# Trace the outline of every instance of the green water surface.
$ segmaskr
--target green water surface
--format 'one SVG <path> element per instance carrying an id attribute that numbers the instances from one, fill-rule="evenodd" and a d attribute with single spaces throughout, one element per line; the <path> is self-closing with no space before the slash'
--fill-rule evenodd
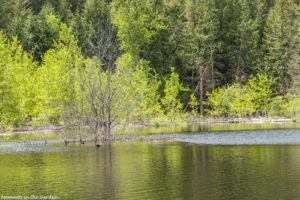
<path id="1" fill-rule="evenodd" d="M 265 200 L 300 199 L 300 145 L 203 145 L 179 142 L 157 143 L 148 143 L 144 141 L 123 142 L 119 141 L 96 148 L 92 144 L 70 144 L 67 148 L 62 144 L 47 144 L 45 150 L 40 152 L 32 150 L 25 151 L 0 152 L 0 200 L 9 197 L 19 197 L 31 199 L 94 200 L 111 199 L 125 200 L 130 199 L 173 199 L 233 200 L 260 199 Z M 16 148 L 21 148 L 15 143 L 7 143 Z M 297 136 L 297 129 L 292 132 Z M 274 128 L 288 128 L 283 126 Z M 216 127 L 213 131 L 218 131 Z"/>
<path id="2" fill-rule="evenodd" d="M 6 154 L 0 155 L 0 195 L 13 196 L 54 196 L 60 199 L 165 199 L 205 199 L 209 200 L 228 199 L 300 199 L 300 146 L 287 146 L 283 145 L 271 146 L 202 146 L 177 143 L 159 144 L 150 144 L 143 142 L 135 142 L 133 143 L 116 143 L 96 149 L 91 145 L 61 152 L 43 153 Z"/>

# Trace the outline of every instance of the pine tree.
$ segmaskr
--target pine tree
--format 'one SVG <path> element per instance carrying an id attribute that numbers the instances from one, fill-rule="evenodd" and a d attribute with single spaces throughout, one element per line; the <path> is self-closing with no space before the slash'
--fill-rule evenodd
<path id="1" fill-rule="evenodd" d="M 236 56 L 235 63 L 236 68 L 234 71 L 235 76 L 234 79 L 237 80 L 242 80 L 241 76 L 243 77 L 248 75 L 251 69 L 257 62 L 258 51 L 259 33 L 257 21 L 258 17 L 255 11 L 259 10 L 260 4 L 254 5 L 251 1 L 245 0 L 239 0 L 240 6 L 240 21 L 238 27 L 239 41 L 237 57 Z"/>
<path id="2" fill-rule="evenodd" d="M 264 62 L 262 68 L 260 69 L 261 73 L 267 74 L 269 76 L 273 77 L 276 83 L 278 88 L 281 92 L 285 92 L 287 88 L 287 83 L 289 82 L 288 71 L 288 62 L 290 54 L 289 46 L 290 42 L 289 31 L 288 9 L 287 7 L 286 0 L 276 0 L 274 7 L 270 11 L 267 19 L 265 28 L 264 33 L 263 46 L 264 54 Z"/>
<path id="3" fill-rule="evenodd" d="M 187 46 L 188 49 L 190 49 L 189 54 L 190 61 L 189 62 L 192 68 L 195 72 L 197 81 L 196 91 L 199 91 L 200 112 L 203 116 L 203 111 L 204 91 L 210 89 L 214 90 L 215 86 L 216 71 L 215 68 L 215 58 L 218 45 L 217 36 L 218 38 L 218 28 L 219 24 L 218 17 L 218 11 L 216 7 L 216 1 L 212 0 L 206 1 L 205 0 L 201 1 L 190 0 L 187 7 L 187 12 L 188 23 L 187 36 L 190 40 Z"/>
<path id="4" fill-rule="evenodd" d="M 54 41 L 58 39 L 59 36 L 60 24 L 59 16 L 57 16 L 56 17 L 54 8 L 48 4 L 46 4 L 42 9 L 38 15 L 33 16 L 33 19 L 31 25 L 31 29 L 30 34 L 31 32 L 31 37 L 26 40 L 21 41 L 24 43 L 25 49 L 29 52 L 31 52 L 33 56 L 36 61 L 41 61 L 43 56 L 45 52 L 52 48 L 54 44 Z"/>
<path id="5" fill-rule="evenodd" d="M 291 83 L 289 87 L 289 91 L 296 94 L 300 95 L 300 89 L 299 91 L 300 85 L 300 68 L 299 70 L 300 62 L 300 25 L 299 21 L 300 17 L 300 8 L 296 6 L 296 4 L 291 1 L 289 1 L 289 13 L 291 13 L 290 18 L 289 20 L 291 25 L 290 34 L 290 52 L 291 54 L 289 58 L 288 65 L 289 69 L 288 73 L 291 79 Z"/>
<path id="6" fill-rule="evenodd" d="M 29 5 L 29 0 L 13 0 L 12 3 L 11 7 L 10 20 L 7 31 L 8 34 L 11 38 L 15 36 L 22 42 L 26 40 L 30 39 L 32 34 L 30 29 L 32 21 L 32 12 Z"/>
<path id="7" fill-rule="evenodd" d="M 218 31 L 220 31 L 220 40 L 222 41 L 220 44 L 220 49 L 219 53 L 221 56 L 218 61 L 224 65 L 220 67 L 223 75 L 223 79 L 225 79 L 225 82 L 231 82 L 237 79 L 236 74 L 240 69 L 237 68 L 241 67 L 241 60 L 239 56 L 241 49 L 241 40 L 240 42 L 241 33 L 239 32 L 240 18 L 241 13 L 241 9 L 239 9 L 238 4 L 236 0 L 229 0 L 225 1 L 219 1 L 218 3 L 224 6 L 221 8 L 220 25 L 222 28 Z"/>
<path id="8" fill-rule="evenodd" d="M 164 27 L 158 30 L 155 36 L 148 46 L 143 46 L 141 55 L 143 57 L 151 62 L 151 64 L 160 76 L 163 77 L 171 73 L 170 68 L 175 66 L 176 72 L 180 74 L 180 78 L 185 84 L 185 85 L 189 84 L 188 75 L 188 71 L 186 63 L 185 48 L 185 44 L 187 41 L 184 32 L 186 28 L 185 5 L 185 1 L 181 0 L 163 0 L 160 5 L 155 6 L 156 10 L 160 13 L 162 23 Z"/>

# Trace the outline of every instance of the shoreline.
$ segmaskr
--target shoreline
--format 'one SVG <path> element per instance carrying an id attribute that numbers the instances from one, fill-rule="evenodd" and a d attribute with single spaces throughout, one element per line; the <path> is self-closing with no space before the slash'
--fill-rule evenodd
<path id="1" fill-rule="evenodd" d="M 248 125 L 254 124 L 252 125 L 261 124 L 277 124 L 296 123 L 300 122 L 300 118 L 231 118 L 223 119 L 216 119 L 198 120 L 183 122 L 164 123 L 158 126 L 160 127 L 173 126 L 192 125 L 196 126 L 199 125 L 199 126 L 206 125 L 216 125 L 221 124 L 219 125 L 228 124 L 250 124 Z M 5 136 L 7 136 L 17 134 L 33 134 L 38 133 L 42 134 L 61 133 L 63 132 L 64 126 L 58 125 L 56 126 L 51 126 L 39 127 L 35 129 L 31 127 L 22 127 L 22 128 L 7 132 L 0 132 L 0 135 Z M 136 128 L 157 127 L 153 124 L 149 124 L 151 123 L 145 124 L 138 123 L 136 124 L 131 123 L 126 126 L 126 128 Z"/>

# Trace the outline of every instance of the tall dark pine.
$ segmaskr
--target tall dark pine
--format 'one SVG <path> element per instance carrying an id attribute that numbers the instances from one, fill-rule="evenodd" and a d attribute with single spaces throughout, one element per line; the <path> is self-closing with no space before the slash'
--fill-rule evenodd
<path id="1" fill-rule="evenodd" d="M 218 41 L 217 41 L 219 26 L 218 15 L 218 11 L 216 7 L 216 0 L 202 0 L 198 1 L 194 0 L 191 0 L 187 2 L 188 32 L 187 34 L 190 40 L 189 44 L 190 52 L 190 64 L 195 71 L 195 74 L 197 74 L 197 80 L 198 82 L 194 92 L 198 91 L 198 94 L 200 106 L 200 112 L 203 116 L 203 109 L 204 91 L 210 90 L 214 90 L 216 86 L 216 78 L 215 59 L 216 53 L 218 46 Z"/>
<path id="2" fill-rule="evenodd" d="M 274 78 L 278 89 L 281 92 L 286 92 L 289 80 L 288 71 L 288 63 L 290 55 L 290 36 L 290 28 L 288 17 L 288 9 L 286 0 L 275 0 L 275 5 L 270 11 L 267 19 L 264 32 L 263 47 L 264 54 L 263 65 L 260 70 L 261 73 L 264 73 Z"/>

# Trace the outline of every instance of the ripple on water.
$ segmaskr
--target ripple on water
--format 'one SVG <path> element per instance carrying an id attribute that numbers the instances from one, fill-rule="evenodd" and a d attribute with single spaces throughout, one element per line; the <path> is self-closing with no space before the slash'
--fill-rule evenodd
<path id="1" fill-rule="evenodd" d="M 3 154 L 12 154 L 33 153 L 49 153 L 62 152 L 78 150 L 82 151 L 85 150 L 89 150 L 92 148 L 88 148 L 91 146 L 84 147 L 74 143 L 75 144 L 72 143 L 67 146 L 64 145 L 64 141 L 62 140 L 48 140 L 46 144 L 45 141 L 20 141 L 16 142 L 0 143 L 0 155 Z"/>
<path id="2" fill-rule="evenodd" d="M 211 145 L 285 145 L 300 144 L 300 129 L 290 129 L 288 130 L 276 130 L 254 131 L 242 131 L 220 132 L 214 132 L 194 134 L 188 134 L 176 135 L 174 141 L 190 143 L 198 144 Z"/>
<path id="3" fill-rule="evenodd" d="M 190 133 L 180 134 L 156 134 L 148 136 L 138 136 L 133 139 L 150 141 L 151 142 L 181 142 L 193 144 L 206 145 L 289 145 L 300 144 L 300 129 L 282 129 L 280 130 L 249 131 L 237 131 L 215 132 Z M 0 144 L 0 154 L 21 153 L 45 153 L 58 152 L 80 150 L 89 150 L 86 146 L 74 145 L 63 146 L 63 140 L 49 140 L 46 145 L 44 141 L 28 141 L 4 143 Z"/>

